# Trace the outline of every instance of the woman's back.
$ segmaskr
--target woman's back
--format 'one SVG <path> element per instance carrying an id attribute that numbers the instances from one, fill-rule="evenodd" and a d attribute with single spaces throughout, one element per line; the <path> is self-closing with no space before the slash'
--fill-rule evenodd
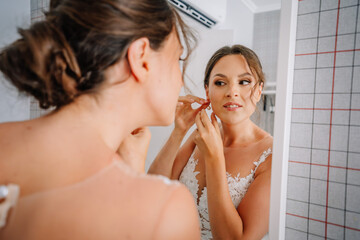
<path id="1" fill-rule="evenodd" d="M 15 207 L 10 211 L 5 228 L 0 231 L 0 239 L 161 239 L 165 239 L 171 236 L 179 236 L 196 239 L 198 235 L 192 231 L 189 235 L 182 231 L 188 228 L 184 225 L 197 224 L 196 209 L 185 202 L 192 202 L 190 193 L 181 185 L 175 182 L 171 182 L 167 179 L 138 173 L 132 169 L 116 155 L 104 154 L 105 158 L 97 159 L 91 156 L 91 148 L 88 154 L 82 154 L 88 157 L 90 168 L 83 167 L 83 171 L 76 174 L 68 171 L 60 171 L 66 169 L 77 169 L 81 164 L 81 160 L 74 158 L 72 162 L 64 160 L 70 166 L 55 165 L 50 163 L 59 162 L 57 153 L 53 151 L 48 152 L 45 145 L 42 152 L 38 141 L 27 142 L 34 139 L 34 135 L 44 132 L 44 128 L 48 128 L 49 124 L 36 130 L 28 131 L 26 126 L 35 126 L 29 122 L 0 125 L 1 140 L 0 147 L 3 151 L 0 160 L 0 165 L 3 172 L 1 182 L 6 184 L 13 183 L 19 184 L 21 195 Z M 67 134 L 43 134 L 43 143 L 47 142 L 56 143 L 56 139 L 61 138 L 65 139 Z M 43 184 L 39 183 L 36 168 L 29 167 L 27 174 L 24 174 L 25 169 L 17 166 L 32 166 L 43 168 L 40 170 Z M 67 151 L 73 154 L 80 150 L 75 148 L 67 148 Z M 24 147 L 22 151 L 11 151 L 20 145 Z M 179 224 L 174 224 L 174 220 L 188 218 Z M 80 176 L 84 177 L 79 181 L 73 181 Z M 105 165 L 95 170 L 95 166 L 100 166 Z M 67 141 L 72 142 L 71 137 Z M 10 135 L 14 139 L 9 139 Z M 106 156 L 110 156 L 107 161 Z M 18 142 L 13 141 L 17 138 Z M 97 150 L 101 149 L 100 145 Z"/>

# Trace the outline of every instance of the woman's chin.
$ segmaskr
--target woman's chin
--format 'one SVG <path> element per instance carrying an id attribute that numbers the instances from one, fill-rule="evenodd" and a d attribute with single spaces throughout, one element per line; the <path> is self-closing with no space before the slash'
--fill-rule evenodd
<path id="1" fill-rule="evenodd" d="M 157 117 L 156 123 L 152 124 L 154 126 L 168 126 L 174 123 L 175 117 L 175 110 L 174 113 L 161 115 L 159 114 Z"/>
<path id="2" fill-rule="evenodd" d="M 245 119 L 246 118 L 242 118 L 233 116 L 221 116 L 221 115 L 219 116 L 217 115 L 220 121 L 224 124 L 229 125 L 233 125 L 238 124 L 244 121 Z"/>

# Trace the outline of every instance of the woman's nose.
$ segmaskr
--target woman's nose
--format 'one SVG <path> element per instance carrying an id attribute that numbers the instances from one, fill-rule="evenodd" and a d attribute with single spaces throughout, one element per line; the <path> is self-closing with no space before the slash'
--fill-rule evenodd
<path id="1" fill-rule="evenodd" d="M 230 86 L 229 88 L 226 96 L 231 98 L 232 97 L 239 97 L 239 89 L 235 86 Z"/>

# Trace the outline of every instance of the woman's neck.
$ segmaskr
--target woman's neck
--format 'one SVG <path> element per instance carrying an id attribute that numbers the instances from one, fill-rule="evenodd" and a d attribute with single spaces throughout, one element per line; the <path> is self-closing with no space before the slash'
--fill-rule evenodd
<path id="1" fill-rule="evenodd" d="M 80 97 L 74 102 L 53 113 L 46 116 L 42 119 L 53 130 L 59 134 L 65 133 L 70 137 L 78 140 L 79 144 L 90 145 L 98 145 L 99 149 L 104 148 L 115 152 L 118 148 L 123 140 L 133 129 L 134 123 L 128 120 L 134 118 L 130 116 L 129 112 L 126 106 L 115 109 L 109 104 L 98 103 L 90 96 Z"/>
<path id="2" fill-rule="evenodd" d="M 224 147 L 242 146 L 250 144 L 257 141 L 261 138 L 261 129 L 257 126 L 249 119 L 245 120 L 240 123 L 234 124 L 227 124 L 222 122 L 222 132 Z"/>

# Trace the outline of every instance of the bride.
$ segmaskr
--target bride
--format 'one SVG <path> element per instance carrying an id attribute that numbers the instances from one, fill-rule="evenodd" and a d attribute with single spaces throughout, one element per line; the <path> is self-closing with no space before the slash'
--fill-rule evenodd
<path id="1" fill-rule="evenodd" d="M 241 45 L 235 45 L 231 47 L 224 47 L 215 52 L 207 64 L 204 83 L 207 100 L 192 96 L 180 97 L 176 113 L 175 127 L 166 143 L 150 167 L 149 173 L 161 174 L 172 179 L 178 179 L 189 188 L 197 205 L 201 225 L 201 231 L 202 239 L 261 239 L 268 233 L 271 165 L 271 154 L 273 137 L 253 123 L 250 119 L 256 108 L 256 103 L 260 100 L 264 81 L 264 76 L 259 59 L 253 51 Z M 181 143 L 186 133 L 195 122 L 197 128 L 181 148 Z M 211 104 L 213 112 L 210 120 L 204 109 Z M 197 109 L 192 109 L 191 104 L 196 102 L 202 105 Z M 221 120 L 221 124 L 217 123 L 217 118 Z"/>

